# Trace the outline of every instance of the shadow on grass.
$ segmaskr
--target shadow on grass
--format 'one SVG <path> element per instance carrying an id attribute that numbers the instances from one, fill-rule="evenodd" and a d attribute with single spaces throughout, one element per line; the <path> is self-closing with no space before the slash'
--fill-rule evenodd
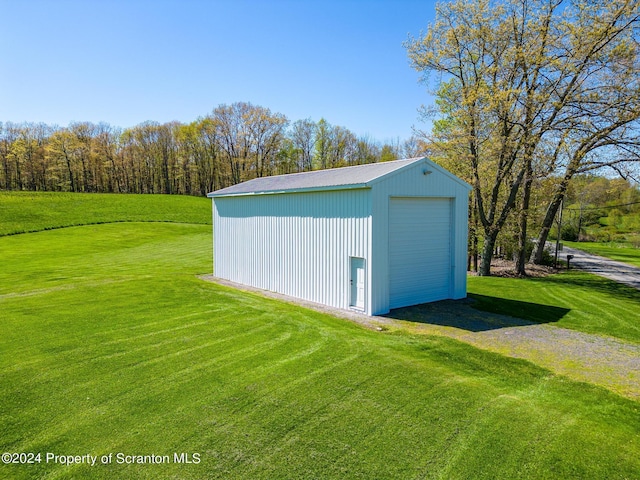
<path id="1" fill-rule="evenodd" d="M 550 323 L 557 322 L 570 312 L 570 309 L 554 306 L 514 300 L 476 294 L 470 294 L 470 297 L 475 300 L 472 308 L 487 312 L 505 315 L 535 323 Z"/>
<path id="2" fill-rule="evenodd" d="M 469 298 L 461 300 L 448 300 L 395 309 L 385 316 L 392 319 L 458 328 L 473 332 L 478 332 L 511 327 L 527 326 L 533 324 L 557 322 L 571 310 L 558 307 L 505 299 L 481 295 L 470 294 Z"/>

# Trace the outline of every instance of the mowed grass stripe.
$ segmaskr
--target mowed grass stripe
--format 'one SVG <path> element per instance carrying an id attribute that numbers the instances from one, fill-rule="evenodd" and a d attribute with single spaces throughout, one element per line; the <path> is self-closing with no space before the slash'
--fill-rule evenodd
<path id="1" fill-rule="evenodd" d="M 640 330 L 633 318 L 638 312 L 637 304 L 625 309 L 625 303 L 615 299 L 609 299 L 603 296 L 591 298 L 588 304 L 579 309 L 575 308 L 575 299 L 567 301 L 568 292 L 553 285 L 542 287 L 539 291 L 545 303 L 555 306 L 574 306 L 568 314 L 570 318 L 560 320 L 560 326 L 581 330 L 589 333 L 604 334 L 619 331 L 622 322 L 624 322 L 623 339 L 628 340 L 635 340 L 640 339 Z"/>
<path id="2" fill-rule="evenodd" d="M 235 402 L 235 408 L 240 409 L 248 408 L 255 402 L 251 401 L 247 401 L 246 403 L 244 402 Z M 333 369 L 338 367 L 338 365 L 334 364 L 332 364 L 328 366 L 329 369 Z M 180 391 L 184 392 L 188 391 L 183 387 L 185 386 L 181 386 Z M 316 374 L 318 373 L 318 369 L 316 368 L 313 373 Z M 198 388 L 197 384 L 195 388 Z"/>
<path id="3" fill-rule="evenodd" d="M 205 362 L 198 358 L 193 358 L 193 362 L 187 367 L 183 367 L 168 374 L 166 373 L 162 376 L 165 389 L 154 388 L 156 394 L 160 394 L 169 388 L 173 389 L 182 384 L 191 381 L 195 373 L 204 369 L 214 371 L 217 364 L 227 370 L 239 361 L 231 361 L 233 357 L 242 359 L 244 352 L 250 350 L 255 351 L 255 345 L 243 349 L 236 349 L 232 352 L 222 355 L 217 351 L 213 358 Z M 155 380 L 150 380 L 146 382 L 132 381 L 131 384 L 137 384 L 136 389 L 128 388 L 127 393 L 117 397 L 118 402 L 126 402 L 128 398 L 135 398 L 137 394 L 136 390 L 147 390 Z M 111 376 L 119 381 L 112 384 L 127 382 L 133 372 L 114 369 Z M 90 383 L 74 383 L 74 390 L 92 392 L 94 384 Z M 133 374 L 132 380 L 139 378 L 158 379 L 158 372 L 147 370 L 143 375 Z M 79 425 L 81 419 L 73 417 L 68 420 L 71 425 Z M 61 392 L 63 397 L 70 398 L 75 396 L 74 391 Z M 147 368 L 148 365 L 137 364 L 129 368 Z M 150 360 L 157 363 L 160 359 L 154 357 Z M 246 331 L 243 335 L 236 335 L 235 339 L 247 335 Z M 172 364 L 171 359 L 161 359 Z M 267 342 L 262 344 L 257 347 L 264 346 Z M 181 349 L 179 355 L 185 352 Z M 265 329 L 259 326 L 260 331 Z"/>
<path id="4" fill-rule="evenodd" d="M 291 332 L 283 332 L 272 323 L 255 325 L 230 335 L 226 333 L 227 327 L 197 332 L 193 330 L 211 322 L 198 322 L 188 325 L 181 325 L 171 329 L 164 329 L 165 338 L 159 338 L 154 332 L 133 338 L 128 337 L 109 342 L 95 342 L 95 349 L 88 356 L 86 342 L 65 348 L 62 360 L 69 364 L 69 370 L 85 366 L 90 373 L 90 378 L 94 378 L 94 373 L 99 373 L 102 366 L 105 371 L 121 375 L 129 370 L 145 369 L 150 370 L 157 364 L 165 362 L 171 363 L 179 356 L 189 355 L 197 362 L 198 368 L 204 368 L 233 356 L 242 352 L 238 345 L 249 344 L 247 349 L 254 350 L 261 347 L 272 349 L 278 344 L 291 338 Z M 57 368 L 53 380 L 57 381 L 59 376 L 65 376 L 69 373 Z M 149 342 L 133 349 L 126 346 L 131 343 L 139 343 L 143 340 Z M 172 334 L 189 329 L 188 336 L 176 336 Z M 24 375 L 24 370 L 19 363 L 14 368 Z M 210 350 L 215 347 L 216 354 L 211 361 Z M 195 354 L 200 350 L 207 350 L 197 358 Z M 210 359 L 208 363 L 201 360 Z M 137 376 L 135 371 L 130 374 Z M 268 334 L 262 334 L 266 329 Z M 183 372 L 177 372 L 180 376 Z M 35 374 L 32 378 L 38 378 Z M 105 352 L 105 347 L 109 347 Z M 220 334 L 224 335 L 221 339 Z"/>

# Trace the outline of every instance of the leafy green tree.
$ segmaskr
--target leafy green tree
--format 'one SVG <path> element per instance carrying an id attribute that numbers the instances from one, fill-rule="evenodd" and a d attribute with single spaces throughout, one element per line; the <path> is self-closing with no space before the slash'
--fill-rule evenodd
<path id="1" fill-rule="evenodd" d="M 181 189 L 184 193 L 204 195 L 216 189 L 220 183 L 220 168 L 218 154 L 218 148 L 215 127 L 210 117 L 205 117 L 185 125 L 179 125 L 177 132 L 178 149 L 183 179 Z"/>
<path id="2" fill-rule="evenodd" d="M 276 167 L 276 157 L 279 150 L 285 137 L 285 129 L 288 124 L 288 119 L 283 114 L 277 113 L 272 113 L 270 109 L 258 106 L 251 106 L 244 119 L 246 126 L 246 130 L 250 136 L 251 153 L 254 158 L 254 170 L 257 177 L 272 175 Z"/>
<path id="3" fill-rule="evenodd" d="M 316 136 L 314 158 L 314 169 L 325 169 L 329 167 L 332 138 L 331 137 L 333 127 L 322 117 L 317 123 L 316 132 Z"/>
<path id="4" fill-rule="evenodd" d="M 640 116 L 638 78 L 638 51 L 636 31 L 640 15 L 638 1 L 621 0 L 566 3 L 560 0 L 505 0 L 500 2 L 455 0 L 437 5 L 435 21 L 421 38 L 409 40 L 406 45 L 412 64 L 427 82 L 433 72 L 443 79 L 437 83 L 437 110 L 446 120 L 436 128 L 436 141 L 447 144 L 445 155 L 456 154 L 451 160 L 467 164 L 475 207 L 483 233 L 483 248 L 480 274 L 488 276 L 496 240 L 512 215 L 518 215 L 519 236 L 518 273 L 524 274 L 532 187 L 537 179 L 563 171 L 562 180 L 551 197 L 542 226 L 538 245 L 541 250 L 570 179 L 589 163 L 588 168 L 616 167 L 637 154 L 637 137 L 629 132 Z M 607 155 L 598 157 L 594 152 L 605 148 Z"/>
<path id="5" fill-rule="evenodd" d="M 357 141 L 356 146 L 354 164 L 368 164 L 377 162 L 380 157 L 380 147 L 373 139 L 368 136 L 362 136 Z"/>
<path id="6" fill-rule="evenodd" d="M 47 147 L 47 154 L 58 164 L 63 165 L 66 172 L 67 181 L 63 181 L 60 177 L 59 182 L 60 187 L 68 181 L 69 190 L 73 192 L 78 192 L 77 179 L 78 175 L 77 170 L 75 153 L 77 149 L 76 142 L 76 137 L 67 129 L 61 129 L 54 132 L 49 139 Z"/>
<path id="7" fill-rule="evenodd" d="M 221 105 L 213 110 L 212 119 L 216 127 L 216 136 L 218 140 L 220 153 L 227 159 L 231 176 L 231 184 L 235 184 L 248 179 L 272 174 L 275 166 L 278 151 L 285 137 L 285 131 L 288 121 L 284 115 L 277 113 L 273 113 L 268 109 L 243 102 L 238 102 L 231 105 Z"/>
<path id="8" fill-rule="evenodd" d="M 18 136 L 19 129 L 18 126 L 10 122 L 6 122 L 1 126 L 3 127 L 0 132 L 0 155 L 2 159 L 2 163 L 3 167 L 2 171 L 4 176 L 4 187 L 8 190 L 18 188 L 19 177 L 18 172 L 18 168 L 15 162 L 16 158 L 13 152 L 13 146 Z"/>
<path id="9" fill-rule="evenodd" d="M 330 151 L 329 160 L 330 158 L 329 168 L 334 168 L 349 165 L 354 163 L 357 145 L 357 140 L 354 134 L 344 127 L 335 126 L 331 129 L 330 136 Z"/>
<path id="10" fill-rule="evenodd" d="M 392 146 L 388 144 L 384 144 L 381 149 L 379 158 L 381 162 L 383 162 L 395 160 L 399 157 L 396 149 Z"/>
<path id="11" fill-rule="evenodd" d="M 119 138 L 122 130 L 103 122 L 96 125 L 93 147 L 96 159 L 96 165 L 100 165 L 102 172 L 103 183 L 101 191 L 122 193 L 122 168 L 118 161 L 117 157 L 119 146 Z"/>
<path id="12" fill-rule="evenodd" d="M 316 133 L 317 127 L 316 123 L 309 119 L 298 120 L 292 124 L 290 135 L 292 143 L 292 147 L 297 153 L 297 171 L 299 172 L 312 170 L 312 162 L 314 149 L 316 142 Z"/>

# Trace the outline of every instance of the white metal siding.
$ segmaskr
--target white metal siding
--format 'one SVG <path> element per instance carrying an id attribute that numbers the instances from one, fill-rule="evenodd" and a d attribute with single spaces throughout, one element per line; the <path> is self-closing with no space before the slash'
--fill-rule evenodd
<path id="1" fill-rule="evenodd" d="M 214 275 L 232 281 L 340 308 L 348 308 L 350 297 L 350 257 L 370 258 L 370 189 L 312 193 L 293 193 L 214 198 Z M 368 314 L 371 310 L 365 305 L 365 310 Z"/>
<path id="2" fill-rule="evenodd" d="M 389 300 L 390 308 L 394 308 L 450 298 L 451 293 L 451 201 L 447 198 L 430 198 L 414 197 L 412 198 L 391 198 L 389 209 Z"/>

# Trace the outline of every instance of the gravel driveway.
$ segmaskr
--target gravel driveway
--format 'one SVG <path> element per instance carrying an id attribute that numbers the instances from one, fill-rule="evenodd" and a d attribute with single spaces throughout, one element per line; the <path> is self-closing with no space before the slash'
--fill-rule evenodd
<path id="1" fill-rule="evenodd" d="M 444 301 L 400 309 L 390 312 L 394 322 L 417 333 L 435 334 L 454 338 L 479 348 L 511 357 L 525 359 L 557 374 L 564 375 L 572 379 L 601 386 L 626 397 L 640 400 L 640 345 L 613 338 L 580 332 L 545 324 L 538 324 L 502 315 L 480 311 L 473 308 L 473 299 L 456 301 Z"/>
<path id="2" fill-rule="evenodd" d="M 571 266 L 608 278 L 617 282 L 622 283 L 640 289 L 640 268 L 627 264 L 565 246 L 560 256 L 565 260 L 567 255 L 573 255 L 571 262 Z"/>

